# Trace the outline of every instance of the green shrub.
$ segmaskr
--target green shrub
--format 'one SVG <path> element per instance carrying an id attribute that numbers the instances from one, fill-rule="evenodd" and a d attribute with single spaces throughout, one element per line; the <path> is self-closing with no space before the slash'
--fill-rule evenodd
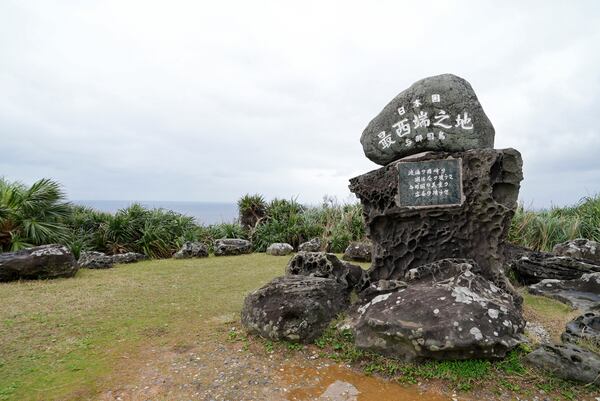
<path id="1" fill-rule="evenodd" d="M 60 185 L 56 182 L 49 179 L 41 179 L 29 187 L 17 182 L 10 182 L 0 177 L 0 251 L 13 251 L 32 246 L 66 241 L 68 234 L 68 229 L 62 220 L 70 214 L 69 204 L 65 200 L 65 196 Z"/>

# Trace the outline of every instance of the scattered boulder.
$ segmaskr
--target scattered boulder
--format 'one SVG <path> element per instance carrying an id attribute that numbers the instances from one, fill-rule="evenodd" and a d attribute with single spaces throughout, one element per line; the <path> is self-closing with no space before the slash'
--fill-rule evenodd
<path id="1" fill-rule="evenodd" d="M 243 239 L 218 239 L 215 243 L 215 248 L 214 252 L 215 256 L 223 256 L 236 255 L 247 254 L 252 252 L 252 245 L 250 241 Z"/>
<path id="2" fill-rule="evenodd" d="M 367 303 L 357 307 L 353 327 L 357 347 L 403 360 L 497 358 L 505 357 L 506 353 L 524 340 L 523 333 L 525 322 L 511 294 L 501 289 L 482 276 L 473 272 L 479 269 L 474 263 L 460 260 L 460 262 L 450 261 L 439 264 L 447 267 L 446 271 L 439 270 L 437 275 L 414 276 L 406 288 L 375 296 Z"/>
<path id="3" fill-rule="evenodd" d="M 261 288 L 249 294 L 245 300 L 241 315 L 242 324 L 250 331 L 257 333 L 263 337 L 274 340 L 285 340 L 297 342 L 310 342 L 319 337 L 338 313 L 344 310 L 349 306 L 350 300 L 349 294 L 345 287 L 333 279 L 318 277 L 312 277 L 292 275 L 276 278 Z"/>
<path id="4" fill-rule="evenodd" d="M 134 252 L 129 252 L 125 253 L 112 255 L 112 259 L 114 264 L 125 264 L 138 262 L 147 259 L 146 255 Z"/>
<path id="5" fill-rule="evenodd" d="M 579 238 L 556 245 L 553 249 L 553 253 L 560 256 L 567 256 L 573 258 L 587 260 L 592 262 L 595 264 L 600 264 L 600 243 L 590 240 Z"/>
<path id="6" fill-rule="evenodd" d="M 11 281 L 23 279 L 49 279 L 65 277 L 73 277 L 79 269 L 79 267 L 71 251 L 65 246 L 54 244 L 49 244 L 20 250 L 13 252 L 0 253 L 0 282 Z"/>
<path id="7" fill-rule="evenodd" d="M 199 242 L 190 242 L 188 241 L 183 244 L 180 250 L 176 252 L 173 256 L 175 259 L 198 258 L 204 257 L 208 257 L 209 253 L 208 247 L 204 244 Z"/>
<path id="8" fill-rule="evenodd" d="M 466 80 L 451 74 L 444 74 L 426 78 L 418 81 L 391 100 L 375 118 L 367 126 L 360 139 L 365 155 L 376 164 L 385 165 L 401 158 L 427 151 L 449 151 L 454 152 L 485 148 L 493 148 L 495 132 L 494 127 L 483 110 L 472 87 Z"/>
<path id="9" fill-rule="evenodd" d="M 585 273 L 596 272 L 600 272 L 600 266 L 566 256 L 556 256 L 548 253 L 538 252 L 533 252 L 526 256 L 523 256 L 511 263 L 511 267 L 517 277 L 518 281 L 526 285 L 537 283 L 545 279 L 568 280 L 576 279 L 580 277 Z"/>
<path id="10" fill-rule="evenodd" d="M 322 252 L 298 252 L 295 256 L 290 259 L 286 268 L 286 275 L 299 275 L 315 277 L 331 278 L 334 279 L 348 289 L 356 288 L 361 283 L 364 272 L 361 267 L 345 262 L 340 261 L 334 254 Z"/>
<path id="11" fill-rule="evenodd" d="M 562 335 L 561 338 L 563 342 L 578 343 L 582 340 L 585 340 L 597 346 L 600 346 L 600 313 L 590 311 L 579 316 L 568 323 L 567 323 L 565 331 Z"/>
<path id="12" fill-rule="evenodd" d="M 299 251 L 310 252 L 317 252 L 321 251 L 322 244 L 320 238 L 314 238 L 310 240 L 299 245 L 298 249 Z"/>
<path id="13" fill-rule="evenodd" d="M 92 251 L 84 251 L 80 253 L 80 257 L 78 261 L 79 267 L 83 268 L 98 269 L 105 269 L 113 267 L 113 257 L 109 256 L 102 252 Z"/>
<path id="14" fill-rule="evenodd" d="M 284 243 L 273 243 L 266 249 L 266 253 L 270 255 L 277 256 L 284 256 L 288 255 L 293 252 L 293 248 L 290 244 Z"/>
<path id="15" fill-rule="evenodd" d="M 526 360 L 533 365 L 544 370 L 550 371 L 557 376 L 566 379 L 589 383 L 595 382 L 600 377 L 600 356 L 594 353 L 573 344 L 543 345 L 526 356 Z"/>
<path id="16" fill-rule="evenodd" d="M 571 306 L 576 309 L 583 309 L 581 310 L 594 309 L 600 307 L 600 272 L 584 274 L 579 278 L 572 280 L 566 280 L 546 279 L 539 282 L 528 287 L 528 290 L 531 294 L 545 296 L 556 299 Z"/>
<path id="17" fill-rule="evenodd" d="M 351 179 L 349 188 L 361 200 L 368 235 L 373 245 L 373 261 L 367 277 L 373 282 L 382 279 L 402 280 L 406 272 L 413 268 L 445 258 L 467 258 L 475 260 L 480 267 L 484 277 L 511 293 L 516 293 L 504 275 L 503 245 L 513 216 L 517 206 L 517 199 L 522 178 L 522 161 L 520 153 L 513 149 L 475 149 L 459 153 L 431 152 L 413 156 L 393 162 L 384 167 Z M 462 178 L 459 188 L 462 193 L 460 204 L 412 207 L 399 204 L 399 197 L 404 196 L 399 190 L 399 168 L 404 163 L 429 163 L 433 161 L 445 162 L 450 159 L 460 159 Z M 407 189 L 408 196 L 412 193 Z"/>
<path id="18" fill-rule="evenodd" d="M 343 256 L 344 260 L 352 261 L 365 262 L 371 262 L 371 244 L 366 242 L 352 242 L 346 249 Z"/>
<path id="19" fill-rule="evenodd" d="M 379 280 L 379 281 L 372 283 L 361 292 L 360 293 L 361 302 L 365 303 L 369 301 L 376 296 L 398 291 L 407 287 L 407 283 L 403 281 L 397 280 Z"/>

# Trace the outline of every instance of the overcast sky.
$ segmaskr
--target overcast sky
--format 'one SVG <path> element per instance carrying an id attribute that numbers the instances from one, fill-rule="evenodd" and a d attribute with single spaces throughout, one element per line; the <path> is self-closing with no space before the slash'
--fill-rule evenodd
<path id="1" fill-rule="evenodd" d="M 419 79 L 443 73 L 456 73 L 471 83 L 496 130 L 496 148 L 514 147 L 523 153 L 525 177 L 520 198 L 524 203 L 538 207 L 571 203 L 600 191 L 600 1 L 405 2 L 251 1 L 48 1 L 0 0 L 0 176 L 29 183 L 44 176 L 61 181 L 71 199 L 233 201 L 246 192 L 263 194 L 268 198 L 298 196 L 301 202 L 316 203 L 326 194 L 348 199 L 348 179 L 379 167 L 365 157 L 358 139 L 366 125 L 393 97 Z"/>

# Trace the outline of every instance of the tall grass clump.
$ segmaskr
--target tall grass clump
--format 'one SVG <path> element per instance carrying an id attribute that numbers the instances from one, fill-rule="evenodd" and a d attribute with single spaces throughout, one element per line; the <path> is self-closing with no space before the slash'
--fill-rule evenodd
<path id="1" fill-rule="evenodd" d="M 600 242 L 600 195 L 583 198 L 578 204 L 566 207 L 555 207 L 545 210 L 538 211 L 526 210 L 521 204 L 517 209 L 511 225 L 508 238 L 510 242 L 536 250 L 550 252 L 554 246 L 560 243 L 577 238 L 584 238 Z"/>
<path id="2" fill-rule="evenodd" d="M 301 243 L 316 237 L 320 238 L 329 252 L 343 252 L 351 241 L 363 240 L 365 236 L 365 227 L 362 215 L 362 208 L 358 203 L 340 204 L 335 198 L 325 197 L 323 203 L 318 206 L 303 206 L 295 200 L 274 199 L 267 204 L 265 217 L 255 227 L 248 230 L 248 236 L 252 241 L 256 251 L 263 251 L 271 244 L 277 242 L 290 243 L 295 249 Z"/>

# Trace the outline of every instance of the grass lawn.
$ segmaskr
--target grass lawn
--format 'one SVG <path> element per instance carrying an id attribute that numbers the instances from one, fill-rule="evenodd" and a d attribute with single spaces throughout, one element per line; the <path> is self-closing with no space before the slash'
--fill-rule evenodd
<path id="1" fill-rule="evenodd" d="M 135 355 L 138 350 L 158 342 L 175 341 L 191 332 L 208 334 L 223 319 L 239 313 L 245 295 L 283 272 L 289 258 L 268 256 L 263 253 L 236 257 L 225 257 L 189 260 L 155 260 L 120 266 L 106 270 L 80 270 L 75 278 L 46 281 L 32 281 L 0 284 L 0 400 L 40 400 L 61 399 L 76 393 L 85 398 L 100 390 L 102 378 L 108 376 L 122 358 Z"/>
<path id="2" fill-rule="evenodd" d="M 156 260 L 118 266 L 107 270 L 80 270 L 75 278 L 46 281 L 32 281 L 0 284 L 0 401 L 26 400 L 88 399 L 94 397 L 116 382 L 126 382 L 128 373 L 134 374 L 139 357 L 145 350 L 155 346 L 185 344 L 193 337 L 211 338 L 223 342 L 223 322 L 237 321 L 245 294 L 283 273 L 289 257 L 274 257 L 261 253 L 241 256 L 183 260 Z M 486 377 L 494 377 L 491 365 L 481 361 L 454 366 L 451 362 L 407 371 L 404 376 L 415 381 L 430 378 L 445 378 L 466 369 L 469 375 L 481 376 L 480 368 L 485 368 Z M 554 322 L 563 322 L 573 312 L 556 302 L 538 297 L 525 296 L 525 307 L 532 315 Z M 400 368 L 385 361 L 371 360 L 363 367 L 366 373 L 377 373 Z M 322 347 L 341 350 L 334 338 L 324 337 Z M 340 359 L 354 358 L 354 350 L 349 346 L 347 354 L 337 352 Z M 509 359 L 504 365 L 511 367 Z"/>

